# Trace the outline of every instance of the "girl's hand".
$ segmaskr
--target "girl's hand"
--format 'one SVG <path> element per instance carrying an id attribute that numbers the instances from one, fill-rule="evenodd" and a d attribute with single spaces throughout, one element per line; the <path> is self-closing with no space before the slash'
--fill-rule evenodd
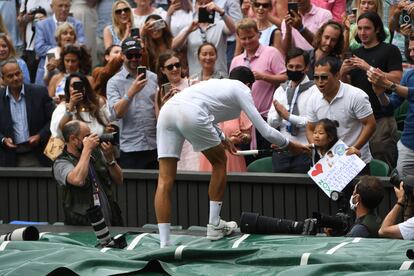
<path id="1" fill-rule="evenodd" d="M 359 150 L 353 146 L 349 147 L 346 151 L 346 155 L 350 155 L 355 154 L 360 157 L 361 157 L 361 153 L 360 150 Z"/>

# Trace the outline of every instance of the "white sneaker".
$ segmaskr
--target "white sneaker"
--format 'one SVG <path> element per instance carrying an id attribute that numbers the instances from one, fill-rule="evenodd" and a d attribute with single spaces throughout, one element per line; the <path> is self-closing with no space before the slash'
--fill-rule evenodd
<path id="1" fill-rule="evenodd" d="M 218 240 L 224 237 L 225 236 L 230 235 L 238 226 L 236 222 L 232 221 L 227 222 L 223 220 L 220 219 L 220 221 L 219 225 L 215 226 L 211 224 L 207 224 L 207 239 L 212 240 Z"/>

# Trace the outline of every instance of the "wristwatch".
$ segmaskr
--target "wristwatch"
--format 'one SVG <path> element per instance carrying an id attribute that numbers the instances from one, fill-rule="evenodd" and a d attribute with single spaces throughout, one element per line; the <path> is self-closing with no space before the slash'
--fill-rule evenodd
<path id="1" fill-rule="evenodd" d="M 109 166 L 112 167 L 116 165 L 117 164 L 116 160 L 112 160 L 112 161 L 105 163 Z"/>
<path id="2" fill-rule="evenodd" d="M 397 85 L 393 82 L 389 88 L 388 90 L 392 91 L 390 92 L 395 92 L 397 87 Z"/>

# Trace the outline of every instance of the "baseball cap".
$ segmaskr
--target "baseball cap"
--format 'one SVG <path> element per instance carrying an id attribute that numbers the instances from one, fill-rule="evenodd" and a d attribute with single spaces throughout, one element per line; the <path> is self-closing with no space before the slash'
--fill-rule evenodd
<path id="1" fill-rule="evenodd" d="M 138 51 L 142 49 L 141 44 L 136 40 L 130 37 L 128 37 L 123 41 L 121 46 L 123 54 L 124 53 L 125 53 L 132 50 L 136 50 Z"/>

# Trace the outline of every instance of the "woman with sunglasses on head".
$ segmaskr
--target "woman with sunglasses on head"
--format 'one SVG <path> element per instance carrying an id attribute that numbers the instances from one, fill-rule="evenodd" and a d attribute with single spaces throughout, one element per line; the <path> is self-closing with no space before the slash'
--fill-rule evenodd
<path id="1" fill-rule="evenodd" d="M 201 70 L 197 55 L 197 51 L 200 45 L 206 42 L 214 44 L 217 50 L 217 57 L 216 69 L 223 72 L 227 72 L 227 60 L 226 56 L 227 46 L 227 37 L 235 33 L 236 31 L 236 27 L 232 18 L 226 14 L 225 10 L 218 6 L 211 0 L 197 0 L 195 7 L 195 18 L 208 19 L 203 16 L 207 10 L 207 17 L 210 18 L 208 14 L 214 13 L 216 18 L 218 17 L 222 20 L 216 20 L 214 23 L 200 22 L 197 19 L 191 23 L 188 27 L 182 30 L 173 40 L 172 49 L 177 50 L 187 47 L 187 58 L 189 70 L 189 75 L 191 76 L 197 73 Z"/>
<path id="2" fill-rule="evenodd" d="M 89 74 L 91 69 L 91 57 L 85 47 L 71 44 L 66 45 L 61 53 L 58 68 L 60 72 L 52 77 L 48 86 L 49 96 L 53 98 L 56 103 L 60 103 L 64 98 L 64 90 L 66 79 L 68 75 L 73 73 L 80 72 L 85 75 Z M 93 83 L 92 77 L 88 76 L 91 86 Z"/>
<path id="3" fill-rule="evenodd" d="M 126 39 L 126 38 L 130 36 L 131 30 L 134 26 L 134 18 L 131 8 L 129 4 L 126 0 L 117 0 L 112 6 L 112 24 L 107 26 L 104 28 L 103 37 L 104 45 L 105 49 L 112 45 L 121 45 L 122 41 Z"/>
<path id="4" fill-rule="evenodd" d="M 160 7 L 156 8 L 152 5 L 154 1 L 152 0 L 134 0 L 137 6 L 133 11 L 134 21 L 137 28 L 141 29 L 147 21 L 147 17 L 151 15 L 157 15 L 161 17 L 162 19 L 166 19 L 167 13 L 164 9 Z"/>
<path id="5" fill-rule="evenodd" d="M 178 54 L 172 51 L 166 51 L 159 56 L 158 63 L 158 70 L 159 89 L 156 94 L 155 99 L 155 107 L 157 118 L 162 105 L 166 102 L 175 94 L 190 86 L 193 83 L 187 78 L 182 76 L 182 68 Z M 177 169 L 180 170 L 184 170 L 199 171 L 199 153 L 193 151 L 191 144 L 188 141 L 184 141 L 183 147 Z"/>
<path id="6" fill-rule="evenodd" d="M 112 125 L 110 125 L 110 115 L 109 110 L 104 99 L 96 94 L 93 90 L 88 79 L 84 74 L 78 72 L 76 73 L 72 73 L 65 79 L 64 94 L 64 101 L 57 106 L 52 116 L 51 123 L 51 127 L 52 137 L 57 137 L 62 138 L 61 130 L 65 124 L 72 120 L 80 120 L 86 123 L 91 130 L 91 133 L 95 133 L 99 136 L 106 132 L 111 132 L 114 130 Z"/>
<path id="7" fill-rule="evenodd" d="M 148 16 L 142 29 L 141 33 L 143 41 L 146 60 L 144 63 L 149 67 L 150 71 L 157 72 L 157 68 L 156 64 L 158 60 L 159 55 L 167 50 L 171 49 L 171 46 L 173 38 L 169 28 L 164 20 L 158 15 L 154 14 Z"/>
<path id="8" fill-rule="evenodd" d="M 16 58 L 18 64 L 23 73 L 23 79 L 24 83 L 30 83 L 30 76 L 28 68 L 25 62 L 21 59 L 16 57 L 16 51 L 14 47 L 10 38 L 9 36 L 4 33 L 0 33 L 0 62 L 2 62 L 7 60 L 11 58 Z M 2 80 L 0 79 L 0 80 L 2 84 Z"/>

